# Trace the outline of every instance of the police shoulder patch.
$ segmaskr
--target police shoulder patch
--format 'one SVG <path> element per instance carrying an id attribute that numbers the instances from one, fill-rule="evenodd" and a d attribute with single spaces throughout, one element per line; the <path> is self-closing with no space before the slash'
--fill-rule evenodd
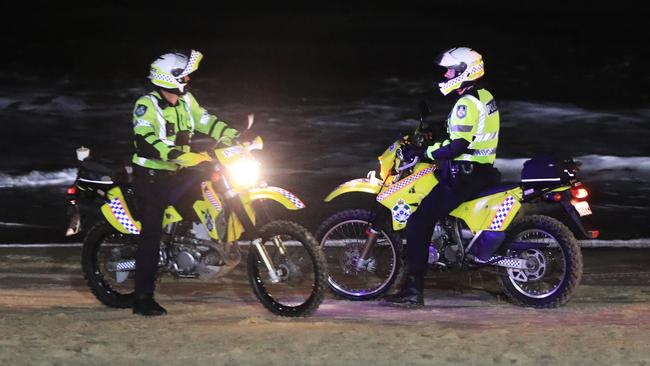
<path id="1" fill-rule="evenodd" d="M 467 107 L 464 105 L 458 105 L 456 108 L 456 116 L 461 119 L 465 117 L 467 113 Z"/>
<path id="2" fill-rule="evenodd" d="M 144 105 L 140 104 L 138 105 L 137 105 L 134 111 L 134 113 L 137 117 L 141 117 L 142 116 L 146 113 L 147 109 L 148 108 Z"/>

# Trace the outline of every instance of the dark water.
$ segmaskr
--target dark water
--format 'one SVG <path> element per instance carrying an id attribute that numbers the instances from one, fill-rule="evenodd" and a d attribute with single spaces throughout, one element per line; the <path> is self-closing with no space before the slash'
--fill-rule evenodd
<path id="1" fill-rule="evenodd" d="M 643 38 L 642 13 L 623 3 L 614 8 L 572 5 L 565 7 L 502 4 L 490 6 L 474 13 L 418 2 L 394 8 L 371 7 L 358 2 L 324 5 L 230 6 L 211 13 L 200 7 L 186 10 L 166 26 L 154 25 L 150 7 L 117 2 L 93 8 L 82 4 L 68 7 L 36 3 L 44 11 L 32 12 L 23 5 L 3 4 L 14 20 L 2 24 L 3 30 L 16 35 L 5 40 L 12 51 L 0 59 L 0 120 L 5 128 L 0 138 L 0 199 L 3 208 L 0 222 L 33 225 L 28 228 L 5 224 L 0 231 L 0 241 L 61 241 L 64 190 L 74 177 L 76 146 L 89 146 L 94 155 L 128 161 L 132 145 L 130 113 L 135 98 L 148 91 L 145 79 L 151 60 L 170 49 L 198 48 L 206 54 L 200 70 L 193 74 L 193 93 L 204 107 L 240 128 L 251 111 L 257 116 L 254 131 L 265 138 L 265 151 L 260 155 L 269 184 L 290 188 L 308 204 L 307 212 L 290 215 L 312 227 L 333 208 L 320 202 L 328 192 L 343 181 L 363 176 L 377 165 L 376 158 L 391 141 L 414 128 L 417 102 L 425 98 L 432 106 L 431 122 L 443 121 L 452 103 L 431 87 L 442 75 L 432 62 L 437 53 L 452 46 L 469 45 L 484 54 L 489 88 L 496 96 L 502 116 L 502 131 L 498 165 L 508 178 L 516 178 L 523 158 L 550 152 L 582 158 L 585 181 L 591 189 L 594 216 L 605 239 L 650 238 L 650 188 L 650 126 L 648 51 Z"/>

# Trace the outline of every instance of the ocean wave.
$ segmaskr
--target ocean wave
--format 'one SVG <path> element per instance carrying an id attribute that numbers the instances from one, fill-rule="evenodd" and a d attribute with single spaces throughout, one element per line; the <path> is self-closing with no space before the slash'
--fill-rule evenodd
<path id="1" fill-rule="evenodd" d="M 20 175 L 12 175 L 0 173 L 0 188 L 34 187 L 51 186 L 63 186 L 73 184 L 77 174 L 77 169 L 72 168 L 56 171 L 33 171 L 29 173 Z"/>
<path id="2" fill-rule="evenodd" d="M 609 173 L 616 173 L 619 178 L 623 173 L 632 174 L 637 178 L 643 179 L 650 178 L 650 157 L 643 156 L 629 157 L 595 155 L 575 156 L 574 160 L 581 163 L 579 170 L 583 175 L 588 174 L 593 177 L 601 175 L 607 178 Z M 63 186 L 71 184 L 76 179 L 77 169 L 70 168 L 57 171 L 33 171 L 27 174 L 15 175 L 0 173 L 0 188 L 55 186 Z M 347 156 L 343 156 L 339 153 L 334 153 L 323 157 L 324 160 L 333 161 L 345 161 L 344 168 L 339 164 L 331 169 L 321 165 L 313 169 L 287 169 L 281 170 L 281 174 L 308 174 L 319 175 L 340 174 L 343 169 L 347 171 L 354 171 L 364 168 L 350 162 L 359 160 L 358 164 L 362 164 L 361 160 Z M 519 158 L 503 159 L 496 159 L 495 165 L 507 180 L 518 179 L 524 162 L 530 158 Z M 280 170 L 273 173 L 280 174 Z"/>

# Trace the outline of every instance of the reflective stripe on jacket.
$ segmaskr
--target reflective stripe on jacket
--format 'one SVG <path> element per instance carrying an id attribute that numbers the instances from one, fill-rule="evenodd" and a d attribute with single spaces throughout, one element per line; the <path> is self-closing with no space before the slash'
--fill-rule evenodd
<path id="1" fill-rule="evenodd" d="M 469 145 L 466 151 L 453 159 L 457 161 L 466 161 L 487 164 L 493 164 L 496 158 L 496 152 L 498 144 L 500 121 L 498 109 L 491 93 L 484 89 L 477 90 L 478 98 L 473 95 L 466 94 L 459 98 L 449 116 L 447 125 L 449 137 L 452 140 L 461 138 L 468 141 Z"/>
<path id="2" fill-rule="evenodd" d="M 180 166 L 171 161 L 182 153 L 190 151 L 190 141 L 193 134 L 198 131 L 215 139 L 219 138 L 227 126 L 225 122 L 210 114 L 196 102 L 195 98 L 189 93 L 179 98 L 177 105 L 172 107 L 159 93 L 154 91 L 138 99 L 133 110 L 133 119 L 135 152 L 132 159 L 133 163 L 146 168 L 175 171 Z"/>

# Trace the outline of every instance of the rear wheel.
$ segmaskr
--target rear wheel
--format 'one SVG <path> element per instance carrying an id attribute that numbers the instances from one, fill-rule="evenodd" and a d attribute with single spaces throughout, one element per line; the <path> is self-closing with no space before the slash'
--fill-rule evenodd
<path id="1" fill-rule="evenodd" d="M 560 306 L 566 303 L 574 293 L 581 280 L 583 267 L 582 254 L 576 239 L 570 230 L 563 224 L 557 220 L 547 216 L 535 215 L 526 217 L 514 223 L 508 231 L 505 247 L 508 248 L 507 243 L 513 241 L 526 243 L 543 244 L 534 249 L 518 250 L 506 249 L 505 255 L 527 260 L 531 267 L 525 270 L 515 269 L 502 269 L 498 276 L 499 282 L 506 296 L 515 303 L 525 306 L 539 308 L 552 308 Z"/>
<path id="2" fill-rule="evenodd" d="M 403 265 L 402 248 L 398 236 L 392 230 L 382 229 L 377 235 L 377 240 L 365 260 L 360 260 L 363 253 L 368 236 L 368 228 L 374 217 L 371 211 L 359 209 L 340 211 L 326 219 L 317 230 L 317 238 L 326 257 L 329 271 L 327 279 L 328 287 L 337 295 L 350 300 L 370 300 L 378 297 L 391 288 Z"/>
<path id="3" fill-rule="evenodd" d="M 324 297 L 325 287 L 326 265 L 324 257 L 314 237 L 303 227 L 292 222 L 284 221 L 276 221 L 268 224 L 260 229 L 261 245 L 275 270 L 274 274 L 270 273 L 263 257 L 255 245 L 251 245 L 248 255 L 248 267 L 249 281 L 257 298 L 268 310 L 277 315 L 289 317 L 296 317 L 309 315 L 315 311 L 321 303 Z"/>
<path id="4" fill-rule="evenodd" d="M 120 233 L 109 224 L 104 221 L 96 224 L 90 229 L 84 241 L 82 249 L 82 269 L 87 285 L 98 300 L 104 305 L 115 308 L 128 308 L 132 306 L 135 285 L 134 276 L 134 271 L 118 271 L 116 267 L 118 263 L 125 264 L 130 261 L 135 261 L 135 254 L 137 247 L 137 236 Z"/>

